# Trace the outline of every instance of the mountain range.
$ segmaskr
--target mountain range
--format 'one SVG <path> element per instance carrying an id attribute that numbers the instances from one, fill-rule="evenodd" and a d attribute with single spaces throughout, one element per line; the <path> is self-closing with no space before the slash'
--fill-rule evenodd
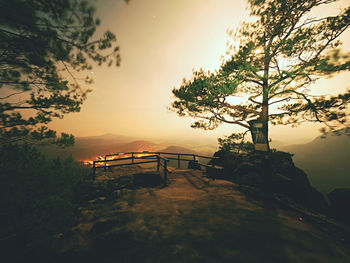
<path id="1" fill-rule="evenodd" d="M 206 155 L 210 156 L 214 153 L 216 149 L 214 145 L 210 147 L 207 145 L 200 146 L 194 145 L 187 147 L 176 145 L 170 145 L 164 142 L 156 143 L 148 140 L 138 139 L 130 137 L 121 136 L 110 134 L 107 134 L 99 136 L 79 137 L 75 138 L 75 144 L 73 147 L 63 148 L 57 148 L 50 146 L 45 146 L 40 149 L 48 156 L 53 156 L 67 157 L 71 155 L 78 161 L 95 159 L 99 155 L 111 154 L 121 152 L 155 151 L 179 153 L 189 153 Z"/>
<path id="2" fill-rule="evenodd" d="M 303 144 L 285 145 L 281 142 L 272 147 L 294 154 L 293 159 L 296 166 L 304 170 L 308 176 L 312 185 L 320 191 L 325 194 L 335 188 L 346 187 L 350 187 L 350 137 L 345 135 L 339 136 L 329 134 L 326 138 L 318 137 L 308 143 Z M 173 145 L 174 141 L 168 143 L 164 141 L 156 143 L 149 140 L 111 134 L 107 134 L 99 136 L 81 137 L 76 137 L 75 146 L 63 149 L 48 147 L 41 148 L 45 154 L 49 156 L 55 156 L 66 157 L 71 155 L 77 160 L 91 160 L 100 155 L 122 152 L 139 151 L 155 151 L 181 153 L 191 153 L 210 156 L 216 151 L 218 146 L 213 144 L 194 144 L 187 143 L 183 145 Z"/>

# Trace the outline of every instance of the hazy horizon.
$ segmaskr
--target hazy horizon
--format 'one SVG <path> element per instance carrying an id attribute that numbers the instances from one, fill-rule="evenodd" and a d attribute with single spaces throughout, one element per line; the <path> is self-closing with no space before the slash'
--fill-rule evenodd
<path id="1" fill-rule="evenodd" d="M 111 133 L 103 133 L 99 134 L 83 136 L 74 136 L 79 139 L 87 138 L 91 138 L 95 137 L 98 138 L 103 138 L 103 137 L 111 139 L 111 137 L 119 138 L 123 141 L 127 142 L 136 141 L 151 141 L 155 143 L 172 145 L 172 144 L 180 146 L 184 143 L 196 145 L 203 144 L 214 145 L 218 145 L 217 139 L 225 136 L 216 137 L 216 136 L 212 134 L 208 134 L 208 136 L 197 137 L 194 135 L 189 134 L 189 136 L 187 137 L 171 136 L 167 135 L 161 136 L 135 136 L 123 134 Z M 284 145 L 282 146 L 297 144 L 305 144 L 309 143 L 323 135 L 320 133 L 315 136 L 309 139 L 305 137 L 297 140 L 293 140 L 293 143 L 288 143 L 289 140 L 278 139 L 274 139 L 270 142 L 273 144 Z M 249 141 L 251 141 L 251 137 L 248 133 L 245 138 Z M 333 136 L 331 132 L 328 136 Z"/>

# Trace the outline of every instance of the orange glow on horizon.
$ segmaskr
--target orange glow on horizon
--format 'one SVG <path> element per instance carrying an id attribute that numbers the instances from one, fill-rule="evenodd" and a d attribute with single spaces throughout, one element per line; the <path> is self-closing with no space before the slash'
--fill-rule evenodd
<path id="1" fill-rule="evenodd" d="M 118 153 L 111 155 L 102 156 L 98 156 L 89 160 L 80 160 L 79 162 L 83 163 L 84 166 L 88 166 L 93 167 L 94 162 L 97 161 L 112 161 L 124 158 L 127 158 L 140 159 L 143 157 L 150 156 L 154 156 L 154 153 L 149 153 L 145 151 L 141 152 L 133 153 Z M 96 162 L 94 167 L 98 167 L 108 166 L 112 165 L 108 162 Z"/>

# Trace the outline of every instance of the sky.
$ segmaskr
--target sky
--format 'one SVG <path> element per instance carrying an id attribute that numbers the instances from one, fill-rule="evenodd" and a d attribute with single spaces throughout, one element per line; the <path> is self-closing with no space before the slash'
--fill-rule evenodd
<path id="1" fill-rule="evenodd" d="M 73 134 L 78 137 L 100 135 L 108 133 L 124 135 L 142 139 L 175 139 L 192 138 L 204 141 L 213 142 L 218 137 L 241 131 L 238 127 L 226 123 L 212 131 L 194 129 L 189 126 L 195 120 L 190 118 L 182 118 L 167 109 L 173 99 L 171 91 L 175 87 L 179 87 L 184 77 L 190 78 L 193 69 L 216 70 L 221 64 L 220 57 L 226 53 L 226 43 L 231 40 L 227 33 L 228 29 L 237 29 L 242 22 L 250 19 L 245 0 L 132 0 L 127 4 L 122 0 L 100 0 L 94 2 L 97 8 L 97 16 L 101 18 L 101 25 L 96 35 L 108 29 L 116 34 L 122 59 L 120 67 L 95 67 L 89 74 L 94 78 L 93 91 L 82 106 L 81 112 L 68 114 L 62 119 L 56 119 L 49 126 L 54 129 Z M 287 144 L 307 142 L 319 135 L 319 127 L 312 124 L 305 124 L 297 128 L 274 126 L 270 127 L 270 137 L 274 140 L 283 141 Z M 332 94 L 344 91 L 350 86 L 350 72 L 337 75 L 331 79 L 320 80 L 316 82 L 317 92 L 325 94 Z M 342 0 L 330 7 L 318 9 L 318 14 L 325 14 L 329 12 L 336 12 L 347 5 L 348 0 Z M 344 49 L 350 51 L 350 32 L 346 32 L 342 38 Z"/>

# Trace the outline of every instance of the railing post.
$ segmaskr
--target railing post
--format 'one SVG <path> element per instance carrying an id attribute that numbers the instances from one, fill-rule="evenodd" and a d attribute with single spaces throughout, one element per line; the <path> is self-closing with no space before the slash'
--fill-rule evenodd
<path id="1" fill-rule="evenodd" d="M 167 166 L 167 160 L 164 160 L 164 186 L 166 186 L 167 182 L 167 171 L 168 173 Z"/>
<path id="2" fill-rule="evenodd" d="M 178 168 L 180 168 L 180 154 L 178 154 Z"/>
<path id="3" fill-rule="evenodd" d="M 107 165 L 106 160 L 107 158 L 105 154 L 104 161 L 105 161 L 104 164 L 104 171 L 106 172 Z"/>
<path id="4" fill-rule="evenodd" d="M 92 179 L 94 182 L 95 178 L 95 174 L 96 170 L 95 161 L 93 161 L 93 166 Z"/>
<path id="5" fill-rule="evenodd" d="M 160 157 L 161 156 L 157 155 L 157 172 L 159 172 L 160 166 Z"/>
<path id="6" fill-rule="evenodd" d="M 132 153 L 132 163 L 134 163 L 134 153 Z"/>
<path id="7" fill-rule="evenodd" d="M 193 160 L 195 163 L 196 159 L 196 155 L 193 155 Z"/>

